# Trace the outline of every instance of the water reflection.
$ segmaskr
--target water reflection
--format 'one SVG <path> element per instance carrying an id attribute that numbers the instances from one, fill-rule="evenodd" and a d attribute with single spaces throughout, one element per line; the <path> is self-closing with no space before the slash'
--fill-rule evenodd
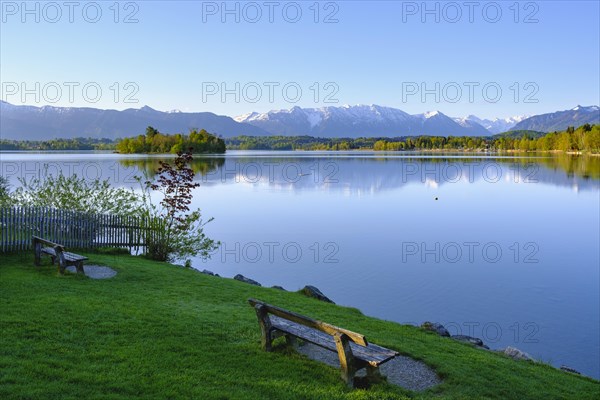
<path id="1" fill-rule="evenodd" d="M 126 170 L 134 168 L 140 176 L 149 177 L 156 175 L 158 170 L 161 166 L 159 161 L 169 161 L 168 159 L 152 158 L 147 158 L 145 159 L 124 159 L 119 161 L 120 163 Z M 221 167 L 222 167 L 225 162 L 224 156 L 219 158 L 197 158 L 193 160 L 190 166 L 195 173 L 200 176 L 204 176 Z"/>
<path id="2" fill-rule="evenodd" d="M 470 156 L 447 154 L 411 154 L 359 152 L 257 152 L 232 151 L 225 156 L 196 156 L 191 167 L 197 174 L 196 180 L 208 186 L 233 183 L 266 186 L 273 189 L 290 190 L 337 190 L 349 193 L 372 193 L 399 188 L 412 184 L 420 184 L 432 187 L 438 187 L 449 184 L 483 182 L 491 184 L 502 182 L 512 182 L 516 184 L 538 183 L 571 188 L 575 190 L 597 190 L 600 179 L 600 157 L 559 155 L 525 156 Z M 132 186 L 136 184 L 136 177 L 148 178 L 154 175 L 160 166 L 159 160 L 170 160 L 170 156 L 137 156 L 90 152 L 70 153 L 47 153 L 5 152 L 0 154 L 0 174 L 8 179 L 11 185 L 19 186 L 19 178 L 27 180 L 51 174 L 79 175 L 89 179 L 107 179 L 116 186 Z"/>
<path id="3" fill-rule="evenodd" d="M 597 190 L 600 177 L 600 157 L 580 157 L 566 156 L 502 158 L 496 157 L 433 156 L 429 155 L 401 157 L 395 155 L 363 154 L 348 154 L 340 155 L 328 153 L 321 155 L 310 154 L 299 157 L 294 152 L 294 156 L 249 156 L 244 154 L 217 159 L 222 161 L 218 168 L 208 170 L 197 179 L 206 185 L 229 184 L 267 185 L 272 188 L 299 190 L 340 190 L 350 193 L 373 193 L 400 188 L 410 184 L 420 184 L 436 188 L 446 184 L 483 182 L 491 184 L 502 182 L 512 182 L 516 184 L 526 184 L 539 183 L 571 188 L 575 190 Z"/>

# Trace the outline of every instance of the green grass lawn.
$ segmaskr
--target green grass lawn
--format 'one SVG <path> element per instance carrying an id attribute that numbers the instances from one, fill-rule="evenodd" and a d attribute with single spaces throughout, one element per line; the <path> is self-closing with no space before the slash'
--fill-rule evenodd
<path id="1" fill-rule="evenodd" d="M 94 280 L 72 274 L 57 276 L 55 268 L 46 264 L 40 268 L 33 267 L 33 253 L 22 256 L 0 256 L 0 399 L 128 399 L 133 398 L 156 399 L 400 399 L 404 398 L 597 399 L 600 392 L 600 382 L 562 372 L 547 365 L 513 361 L 501 355 L 471 348 L 467 345 L 424 332 L 417 328 L 379 320 L 362 315 L 358 310 L 320 302 L 298 294 L 251 286 L 237 281 L 208 276 L 189 270 L 136 257 L 89 254 L 90 263 L 108 265 L 118 271 L 118 276 L 108 280 Z M 246 302 L 250 296 L 366 335 L 370 341 L 422 360 L 434 368 L 445 381 L 442 385 L 423 393 L 413 393 L 386 383 L 374 385 L 368 390 L 349 390 L 340 379 L 338 370 L 291 352 L 282 345 L 272 354 L 260 350 L 260 334 L 254 311 Z"/>

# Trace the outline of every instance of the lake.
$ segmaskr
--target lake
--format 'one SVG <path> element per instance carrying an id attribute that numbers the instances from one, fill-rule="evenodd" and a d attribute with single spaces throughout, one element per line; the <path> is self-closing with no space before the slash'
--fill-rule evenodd
<path id="1" fill-rule="evenodd" d="M 311 283 L 338 304 L 360 308 L 367 315 L 403 323 L 442 322 L 451 333 L 480 337 L 492 349 L 514 346 L 556 366 L 567 365 L 596 378 L 600 378 L 600 261 L 599 256 L 600 158 L 545 155 L 511 156 L 425 153 L 323 152 L 287 152 L 229 151 L 226 156 L 200 157 L 193 163 L 201 186 L 194 192 L 194 207 L 200 207 L 205 218 L 215 217 L 206 227 L 207 234 L 223 244 L 210 260 L 192 259 L 194 268 L 207 269 L 229 278 L 240 273 L 267 286 L 280 285 L 289 290 L 297 290 Z M 16 187 L 19 177 L 29 179 L 47 167 L 47 171 L 106 179 L 119 186 L 135 186 L 134 175 L 155 170 L 161 157 L 85 152 L 48 153 L 6 152 L 0 154 L 1 173 Z"/>

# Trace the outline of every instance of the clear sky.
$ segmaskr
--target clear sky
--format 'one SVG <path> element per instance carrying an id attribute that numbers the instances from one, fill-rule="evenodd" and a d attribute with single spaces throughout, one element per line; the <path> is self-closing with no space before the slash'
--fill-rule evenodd
<path id="1" fill-rule="evenodd" d="M 544 113 L 600 103 L 600 1 L 459 1 L 455 2 L 389 1 L 259 1 L 255 2 L 149 1 L 125 2 L 105 1 L 39 2 L 1 1 L 0 68 L 3 100 L 16 104 L 74 106 L 121 109 L 148 106 L 159 110 L 206 111 L 232 116 L 254 111 L 264 112 L 273 109 L 351 104 L 374 104 L 395 107 L 414 114 L 437 109 L 450 116 L 476 115 L 485 118 Z"/>

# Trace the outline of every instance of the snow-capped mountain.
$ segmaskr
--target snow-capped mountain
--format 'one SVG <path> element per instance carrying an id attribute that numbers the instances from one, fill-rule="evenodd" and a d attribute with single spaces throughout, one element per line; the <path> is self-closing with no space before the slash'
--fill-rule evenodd
<path id="1" fill-rule="evenodd" d="M 474 115 L 470 115 L 462 118 L 456 118 L 455 121 L 462 125 L 463 124 L 468 125 L 473 122 L 484 127 L 488 131 L 492 134 L 496 134 L 506 132 L 508 131 L 518 123 L 530 117 L 528 116 L 516 116 L 504 118 L 485 119 L 481 119 Z"/>
<path id="2" fill-rule="evenodd" d="M 570 126 L 578 127 L 587 123 L 592 124 L 600 124 L 600 107 L 596 106 L 590 106 L 584 107 L 579 105 L 573 108 L 573 109 L 538 115 L 525 119 L 514 126 L 512 130 L 534 130 L 544 132 L 548 132 L 565 130 Z"/>
<path id="3" fill-rule="evenodd" d="M 137 109 L 128 109 L 121 111 L 90 108 L 15 105 L 0 100 L 0 139 L 39 140 L 43 139 L 84 137 L 107 138 L 127 137 L 142 134 L 149 124 L 164 133 L 184 133 L 193 128 L 205 129 L 212 133 L 228 137 L 243 135 L 253 136 L 280 135 L 292 136 L 305 135 L 328 138 L 337 137 L 389 137 L 426 135 L 435 136 L 487 136 L 512 130 L 529 130 L 546 131 L 563 130 L 570 126 L 578 127 L 586 123 L 600 124 L 600 108 L 596 106 L 585 107 L 579 106 L 569 110 L 529 117 L 519 116 L 501 119 L 481 119 L 473 115 L 461 118 L 452 118 L 439 111 L 434 111 L 412 115 L 398 109 L 374 105 L 365 105 L 313 108 L 294 107 L 290 109 L 276 110 L 265 113 L 252 112 L 232 118 L 207 112 L 188 113 L 177 110 L 162 113 L 147 106 Z"/>
<path id="4" fill-rule="evenodd" d="M 219 116 L 209 112 L 189 113 L 175 111 L 167 112 L 158 111 L 146 106 L 139 109 L 128 109 L 121 111 L 90 108 L 44 106 L 40 107 L 21 105 L 14 105 L 0 100 L 0 138 L 5 139 L 38 140 L 57 138 L 91 137 L 100 138 L 113 138 L 133 136 L 144 133 L 147 126 L 152 126 L 164 133 L 186 133 L 192 128 L 205 129 L 212 133 L 228 136 L 246 135 L 259 136 L 265 136 L 266 132 L 254 126 L 237 122 L 226 116 Z"/>
<path id="5" fill-rule="evenodd" d="M 236 117 L 236 121 L 254 125 L 274 135 L 307 135 L 325 137 L 364 137 L 425 135 L 454 136 L 487 136 L 491 134 L 477 123 L 471 122 L 462 124 L 438 111 L 434 111 L 422 114 L 412 115 L 398 109 L 374 105 L 359 105 L 353 106 L 345 105 L 340 107 L 305 108 L 295 107 L 288 110 L 276 110 L 265 113 L 258 113 L 254 112 Z"/>

